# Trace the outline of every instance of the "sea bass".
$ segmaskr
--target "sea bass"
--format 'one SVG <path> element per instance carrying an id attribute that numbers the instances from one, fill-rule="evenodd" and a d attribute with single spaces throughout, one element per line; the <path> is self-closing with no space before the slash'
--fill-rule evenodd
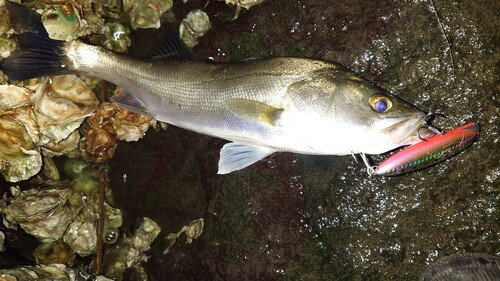
<path id="1" fill-rule="evenodd" d="M 160 121 L 200 133 L 232 141 L 221 148 L 218 173 L 223 174 L 244 168 L 275 152 L 290 152 L 317 155 L 379 154 L 420 141 L 420 137 L 433 135 L 432 131 L 420 129 L 426 122 L 425 113 L 336 63 L 303 58 L 274 58 L 249 60 L 235 63 L 221 63 L 177 56 L 158 59 L 141 60 L 114 53 L 97 46 L 89 45 L 81 41 L 64 42 L 50 39 L 41 21 L 41 16 L 21 5 L 6 1 L 12 25 L 18 32 L 19 49 L 1 62 L 1 70 L 12 80 L 22 80 L 35 77 L 66 74 L 76 74 L 96 77 L 110 82 L 120 87 L 122 92 L 112 99 L 120 105 L 151 116 Z M 179 41 L 171 44 L 173 53 L 182 54 L 189 53 Z"/>

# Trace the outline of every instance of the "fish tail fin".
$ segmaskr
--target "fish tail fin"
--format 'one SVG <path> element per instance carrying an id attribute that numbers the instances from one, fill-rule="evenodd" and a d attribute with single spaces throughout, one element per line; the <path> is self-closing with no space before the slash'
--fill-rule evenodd
<path id="1" fill-rule="evenodd" d="M 21 5 L 9 1 L 5 1 L 10 17 L 10 21 L 13 28 L 20 33 L 18 36 L 18 49 L 10 54 L 11 55 L 0 62 L 0 70 L 5 73 L 10 80 L 22 80 L 45 76 L 67 74 L 71 72 L 66 66 L 64 62 L 64 54 L 63 47 L 66 42 L 51 39 L 43 25 L 41 15 Z"/>

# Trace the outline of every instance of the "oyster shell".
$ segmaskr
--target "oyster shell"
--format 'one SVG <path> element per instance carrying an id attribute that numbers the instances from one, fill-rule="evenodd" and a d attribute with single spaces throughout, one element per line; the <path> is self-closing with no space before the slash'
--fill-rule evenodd
<path id="1" fill-rule="evenodd" d="M 28 106 L 12 110 L 0 112 L 0 171 L 7 181 L 14 182 L 25 180 L 38 173 L 42 166 L 42 159 L 39 148 L 36 144 L 38 140 L 38 129 L 32 107 Z"/>
<path id="2" fill-rule="evenodd" d="M 33 255 L 35 258 L 37 264 L 40 265 L 40 264 L 47 265 L 55 263 L 67 264 L 72 265 L 75 257 L 74 253 L 70 251 L 72 250 L 61 240 L 56 240 L 58 241 L 42 243 L 34 250 Z"/>
<path id="3" fill-rule="evenodd" d="M 94 163 L 102 163 L 112 157 L 117 146 L 118 140 L 135 141 L 143 137 L 144 133 L 148 130 L 150 126 L 155 124 L 155 120 L 149 117 L 132 112 L 120 107 L 113 103 L 102 103 L 99 108 L 87 121 L 91 128 L 87 132 L 86 136 L 80 140 L 80 150 L 85 160 Z"/>
<path id="4" fill-rule="evenodd" d="M 29 189 L 21 192 L 4 210 L 6 220 L 14 224 L 18 224 L 29 234 L 34 236 L 42 242 L 50 242 L 60 239 L 63 235 L 72 219 L 71 210 L 65 206 L 68 195 L 68 190 L 50 189 L 41 190 L 33 189 Z"/>
<path id="5" fill-rule="evenodd" d="M 160 16 L 172 7 L 173 1 L 171 0 L 147 0 L 139 2 L 130 12 L 130 25 L 133 29 L 146 28 L 159 28 L 161 24 L 160 21 Z M 133 3 L 132 1 L 128 3 Z"/>
<path id="6" fill-rule="evenodd" d="M 149 249 L 151 244 L 157 237 L 161 230 L 159 226 L 152 220 L 146 217 L 142 221 L 141 225 L 136 230 L 133 236 L 129 237 L 125 237 L 113 246 L 104 258 L 103 269 L 104 267 L 105 276 L 119 280 L 123 279 L 123 274 L 127 268 L 132 268 L 141 269 L 140 264 L 148 259 L 144 252 Z"/>
<path id="7" fill-rule="evenodd" d="M 181 234 L 184 233 L 186 234 L 186 243 L 188 244 L 192 243 L 193 239 L 196 239 L 202 234 L 204 225 L 204 221 L 203 217 L 198 219 L 194 220 L 187 226 L 183 226 L 179 232 L 175 233 L 169 233 L 166 237 L 165 239 L 167 240 L 169 245 L 167 247 L 162 254 L 166 254 L 170 252 L 170 247 L 174 245 Z"/>
<path id="8" fill-rule="evenodd" d="M 57 143 L 66 138 L 76 129 L 80 126 L 86 116 L 90 116 L 97 108 L 99 101 L 91 90 L 80 79 L 73 75 L 65 75 L 61 76 L 54 76 L 38 86 L 32 99 L 35 106 L 35 112 L 41 135 L 40 146 L 50 142 Z"/>
<path id="9" fill-rule="evenodd" d="M 115 119 L 113 123 L 113 127 L 115 130 L 118 139 L 128 141 L 126 142 L 136 141 L 142 138 L 150 126 L 154 126 L 157 122 L 155 120 L 148 116 L 136 113 L 123 108 L 113 104 L 116 111 L 115 115 Z"/>
<path id="10" fill-rule="evenodd" d="M 14 182 L 27 179 L 39 172 L 41 167 L 42 161 L 40 153 L 40 146 L 43 146 L 43 153 L 48 156 L 57 156 L 65 154 L 73 157 L 78 156 L 77 146 L 79 142 L 79 134 L 75 131 L 87 116 L 91 114 L 96 109 L 99 102 L 91 90 L 79 79 L 73 75 L 65 75 L 43 80 L 37 85 L 35 94 L 26 88 L 9 85 L 0 85 L 0 143 L 4 149 L 0 152 L 0 171 L 8 181 Z"/>
<path id="11" fill-rule="evenodd" d="M 75 221 L 70 224 L 64 236 L 64 242 L 66 242 L 72 251 L 83 257 L 87 256 L 94 253 L 97 247 L 97 237 L 96 233 L 97 231 L 94 223 L 87 221 Z"/>
<path id="12" fill-rule="evenodd" d="M 80 136 L 79 131 L 75 130 L 66 138 L 57 143 L 51 142 L 46 143 L 42 148 L 43 155 L 50 157 L 59 156 L 65 155 L 69 157 L 78 157 L 80 154 L 78 149 L 78 145 L 80 140 Z"/>
<path id="13" fill-rule="evenodd" d="M 0 111 L 14 108 L 26 105 L 31 103 L 30 96 L 31 98 L 31 92 L 27 89 L 23 87 L 19 87 L 14 85 L 0 85 Z"/>
<path id="14" fill-rule="evenodd" d="M 120 209 L 116 208 L 114 208 L 105 203 L 105 227 L 110 229 L 110 230 L 114 229 L 117 231 L 120 226 L 121 228 L 122 222 L 122 213 Z"/>
<path id="15" fill-rule="evenodd" d="M 0 37 L 0 57 L 5 58 L 7 58 L 10 54 L 10 53 L 16 49 L 16 42 L 11 39 Z"/>
<path id="16" fill-rule="evenodd" d="M 42 13 L 42 22 L 50 38 L 58 40 L 66 41 L 70 41 L 78 37 L 78 32 L 80 28 L 80 19 L 79 15 L 75 10 L 71 4 L 68 2 L 61 5 L 54 5 L 45 9 Z"/>
<path id="17" fill-rule="evenodd" d="M 5 235 L 1 230 L 0 232 L 0 252 L 3 252 L 5 249 L 4 243 L 5 239 Z"/>
<path id="18" fill-rule="evenodd" d="M 179 29 L 179 33 L 182 40 L 191 48 L 195 46 L 198 42 L 198 38 L 204 35 L 212 26 L 209 18 L 207 14 L 200 10 L 193 10 L 183 19 L 180 25 Z"/>
<path id="19" fill-rule="evenodd" d="M 8 13 L 7 9 L 4 4 L 3 1 L 0 1 L 0 36 L 1 36 L 7 33 L 10 29 L 10 27 Z"/>
<path id="20" fill-rule="evenodd" d="M 106 48 L 116 52 L 125 53 L 127 52 L 132 43 L 130 36 L 130 30 L 122 24 L 117 22 L 109 22 L 104 26 L 103 31 L 106 37 L 106 41 L 103 43 Z"/>
<path id="21" fill-rule="evenodd" d="M 46 178 L 53 181 L 59 181 L 60 179 L 60 174 L 58 169 L 56 165 L 53 161 L 51 157 L 45 156 L 43 156 L 43 163 L 42 167 L 41 174 L 42 175 Z"/>
<path id="22" fill-rule="evenodd" d="M 263 2 L 265 1 L 263 0 L 225 0 L 226 4 L 231 5 L 236 5 L 237 8 L 234 16 L 233 19 L 234 20 L 238 18 L 240 11 L 241 13 L 241 8 L 250 9 L 250 8 Z"/>
<path id="23" fill-rule="evenodd" d="M 186 237 L 187 235 L 186 242 L 186 243 L 191 244 L 193 239 L 197 239 L 203 232 L 204 223 L 204 219 L 202 218 L 192 221 L 189 225 L 186 231 Z"/>
<path id="24" fill-rule="evenodd" d="M 263 0 L 225 0 L 226 4 L 236 5 L 236 6 L 244 8 L 248 10 L 249 9 L 253 6 L 257 5 L 265 1 Z"/>
<path id="25" fill-rule="evenodd" d="M 113 281 L 103 276 L 97 276 L 91 278 L 91 277 L 88 273 L 78 270 L 69 268 L 62 264 L 49 264 L 51 265 L 31 266 L 22 266 L 12 269 L 0 269 L 0 276 L 2 280 L 11 281 L 21 280 L 25 281 L 46 280 L 55 280 L 68 281 L 85 280 L 108 281 Z"/>

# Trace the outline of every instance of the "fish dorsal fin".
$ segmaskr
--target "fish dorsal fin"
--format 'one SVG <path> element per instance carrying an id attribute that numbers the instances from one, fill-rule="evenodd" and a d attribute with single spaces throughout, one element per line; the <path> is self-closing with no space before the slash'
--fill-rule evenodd
<path id="1" fill-rule="evenodd" d="M 136 98 L 133 94 L 127 91 L 120 88 L 116 94 L 111 97 L 112 102 L 113 101 L 120 106 L 130 110 L 134 112 L 146 115 L 153 116 L 140 100 Z"/>
<path id="2" fill-rule="evenodd" d="M 233 143 L 228 143 L 223 146 L 220 152 L 220 157 L 218 167 L 218 174 L 225 174 L 229 173 L 233 171 L 239 170 L 251 165 L 256 162 L 266 157 L 275 152 L 275 151 L 268 148 L 256 147 L 241 144 Z"/>
<path id="3" fill-rule="evenodd" d="M 201 59 L 184 43 L 184 41 L 180 38 L 178 33 L 172 30 L 168 30 L 165 34 L 163 39 L 162 44 L 157 47 L 152 56 L 152 59 L 175 58 Z"/>
<path id="4" fill-rule="evenodd" d="M 275 125 L 281 114 L 283 109 L 268 105 L 264 103 L 257 101 L 247 99 L 239 98 L 232 98 L 226 100 L 226 105 L 229 110 L 240 117 L 273 126 Z"/>

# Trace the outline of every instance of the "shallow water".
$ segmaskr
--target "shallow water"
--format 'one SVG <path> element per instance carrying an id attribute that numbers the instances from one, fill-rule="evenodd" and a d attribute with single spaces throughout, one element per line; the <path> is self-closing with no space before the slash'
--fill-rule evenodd
<path id="1" fill-rule="evenodd" d="M 375 3 L 355 0 L 333 5 L 328 1 L 283 0 L 267 2 L 242 13 L 236 21 L 224 21 L 233 11 L 212 3 L 206 9 L 216 25 L 194 50 L 200 55 L 222 61 L 263 56 L 305 56 L 340 62 L 384 88 L 424 110 L 442 113 L 447 118 L 437 118 L 433 123 L 445 131 L 473 120 L 481 124 L 481 137 L 472 147 L 450 160 L 428 169 L 399 177 L 368 177 L 362 163 L 357 163 L 350 157 L 300 157 L 286 153 L 276 154 L 246 169 L 224 176 L 216 175 L 218 152 L 224 142 L 175 128 L 156 133 L 149 132 L 145 139 L 137 143 L 121 145 L 111 163 L 116 201 L 133 215 L 147 215 L 158 221 L 165 233 L 173 232 L 200 216 L 206 220 L 202 237 L 188 245 L 175 245 L 166 257 L 155 253 L 146 267 L 153 281 L 165 276 L 178 280 L 277 280 L 416 280 L 426 266 L 440 258 L 456 253 L 475 252 L 500 255 L 499 203 L 500 199 L 499 100 L 498 13 L 500 4 L 483 1 L 379 1 Z M 384 156 L 375 156 L 377 164 Z M 121 179 L 125 173 L 127 177 L 126 183 Z"/>

